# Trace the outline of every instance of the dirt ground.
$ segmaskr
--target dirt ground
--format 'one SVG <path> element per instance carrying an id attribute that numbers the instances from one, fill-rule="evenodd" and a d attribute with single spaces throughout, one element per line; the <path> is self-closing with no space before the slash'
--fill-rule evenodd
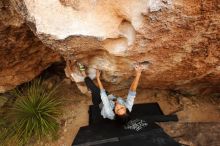
<path id="1" fill-rule="evenodd" d="M 220 122 L 195 122 L 191 123 L 173 122 L 163 122 L 165 123 L 160 123 L 160 126 L 163 127 L 164 131 L 169 135 L 182 144 L 186 145 L 187 146 L 220 146 L 220 141 L 219 143 L 220 135 L 220 130 L 219 132 L 220 126 Z"/>
<path id="2" fill-rule="evenodd" d="M 220 135 L 220 98 L 216 97 L 203 97 L 186 95 L 182 95 L 182 94 L 164 90 L 154 90 L 138 89 L 136 98 L 134 103 L 143 103 L 158 102 L 164 114 L 172 114 L 174 113 L 178 115 L 179 121 L 177 122 L 173 122 L 159 123 L 170 136 L 175 138 L 178 141 L 186 145 L 195 146 L 220 146 L 220 141 L 219 143 Z M 62 117 L 60 119 L 61 127 L 59 133 L 59 138 L 52 142 L 40 142 L 34 145 L 55 146 L 71 146 L 72 142 L 78 131 L 81 126 L 86 126 L 88 123 L 88 107 L 91 103 L 91 97 L 83 94 L 78 90 L 77 86 L 68 79 L 64 79 L 62 82 L 62 88 L 60 92 L 60 96 L 64 96 L 67 102 L 66 103 Z M 121 90 L 113 92 L 114 94 L 122 97 L 127 94 L 127 90 Z"/>

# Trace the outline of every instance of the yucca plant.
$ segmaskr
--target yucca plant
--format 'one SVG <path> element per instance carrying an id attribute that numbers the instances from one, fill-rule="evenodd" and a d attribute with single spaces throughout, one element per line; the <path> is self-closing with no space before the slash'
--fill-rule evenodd
<path id="1" fill-rule="evenodd" d="M 0 108 L 6 103 L 7 99 L 6 97 L 0 95 Z"/>
<path id="2" fill-rule="evenodd" d="M 14 133 L 15 135 L 22 145 L 28 142 L 33 138 L 38 140 L 44 137 L 52 136 L 56 136 L 59 127 L 59 123 L 57 121 L 58 116 L 61 114 L 62 104 L 62 98 L 56 96 L 58 86 L 54 87 L 50 89 L 46 89 L 43 85 L 41 80 L 35 80 L 22 89 L 17 89 L 12 92 L 12 95 L 16 96 L 17 98 L 11 111 L 9 115 L 11 121 L 13 121 L 11 128 L 14 129 Z"/>

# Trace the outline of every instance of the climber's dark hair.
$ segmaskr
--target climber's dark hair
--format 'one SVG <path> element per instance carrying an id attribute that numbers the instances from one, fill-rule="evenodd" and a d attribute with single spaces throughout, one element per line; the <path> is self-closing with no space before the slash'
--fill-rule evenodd
<path id="1" fill-rule="evenodd" d="M 126 113 L 122 115 L 117 115 L 115 112 L 115 118 L 116 122 L 122 125 L 126 125 L 130 120 L 130 113 L 128 109 L 126 109 Z"/>

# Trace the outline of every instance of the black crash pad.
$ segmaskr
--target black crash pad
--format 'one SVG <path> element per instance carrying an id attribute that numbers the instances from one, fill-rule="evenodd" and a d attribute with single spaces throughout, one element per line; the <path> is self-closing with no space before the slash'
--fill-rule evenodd
<path id="1" fill-rule="evenodd" d="M 132 109 L 132 111 L 130 114 L 131 119 L 138 118 L 142 119 L 148 122 L 161 122 L 174 121 L 178 121 L 178 119 L 176 115 L 164 115 L 158 103 L 146 103 L 142 104 L 135 104 Z M 95 124 L 93 123 L 103 122 L 107 120 L 102 118 L 100 111 L 99 106 L 91 105 L 89 108 L 89 124 Z"/>
<path id="2" fill-rule="evenodd" d="M 116 121 L 107 119 L 103 119 L 100 113 L 100 110 L 98 106 L 90 106 L 89 111 L 89 126 L 81 127 L 79 131 L 74 140 L 72 145 L 77 146 L 87 146 L 91 145 L 96 146 L 180 146 L 180 144 L 176 142 L 164 132 L 162 128 L 158 125 L 153 122 L 175 121 L 179 121 L 176 115 L 169 116 L 165 116 L 157 103 L 148 103 L 146 104 L 135 104 L 131 113 L 131 121 L 133 129 L 119 125 Z"/>
<path id="3" fill-rule="evenodd" d="M 92 125 L 81 127 L 73 143 L 73 146 L 91 146 L 89 145 L 98 146 L 134 146 L 180 146 L 180 144 L 176 142 L 170 137 L 165 133 L 161 127 L 154 123 L 148 123 L 148 125 L 140 130 L 141 131 L 131 130 L 125 129 L 114 124 L 110 122 L 106 122 L 108 123 L 99 123 Z"/>

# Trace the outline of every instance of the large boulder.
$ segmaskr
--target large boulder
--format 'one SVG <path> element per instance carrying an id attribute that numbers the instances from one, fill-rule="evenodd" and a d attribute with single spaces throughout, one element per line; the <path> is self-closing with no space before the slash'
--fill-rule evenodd
<path id="1" fill-rule="evenodd" d="M 60 55 L 47 47 L 36 37 L 30 29 L 25 23 L 24 19 L 15 11 L 11 4 L 8 0 L 2 0 L 0 3 L 0 93 L 1 93 L 16 87 L 16 86 L 29 81 L 33 79 L 54 62 L 59 61 L 60 59 Z"/>
<path id="2" fill-rule="evenodd" d="M 186 90 L 192 92 L 210 91 L 217 88 L 220 82 L 220 14 L 220 6 L 217 0 L 138 0 L 11 0 L 14 7 L 19 12 L 29 25 L 32 30 L 45 44 L 61 54 L 67 60 L 78 61 L 90 68 L 96 68 L 103 71 L 103 79 L 107 82 L 118 85 L 120 83 L 124 88 L 128 87 L 134 74 L 133 66 L 137 63 L 149 62 L 149 66 L 143 73 L 140 84 L 144 88 L 153 88 L 181 90 Z M 90 77 L 94 77 L 95 70 L 89 69 Z M 74 81 L 81 82 L 81 78 L 76 77 Z"/>

